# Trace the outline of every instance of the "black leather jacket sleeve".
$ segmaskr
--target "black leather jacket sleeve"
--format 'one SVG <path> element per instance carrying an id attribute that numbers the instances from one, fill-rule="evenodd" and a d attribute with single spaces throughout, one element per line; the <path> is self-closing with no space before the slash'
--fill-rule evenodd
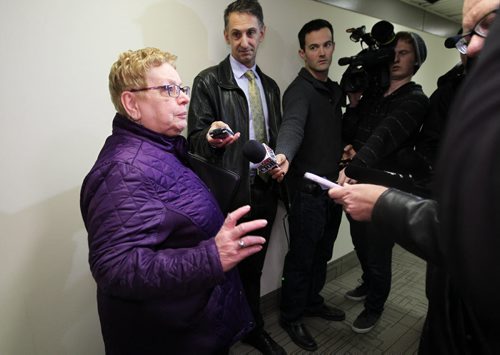
<path id="1" fill-rule="evenodd" d="M 209 159 L 218 149 L 211 148 L 207 142 L 206 135 L 211 125 L 217 118 L 218 113 L 216 107 L 214 107 L 214 101 L 210 94 L 214 91 L 209 89 L 209 84 L 205 78 L 200 76 L 196 76 L 193 83 L 193 88 L 197 88 L 193 92 L 189 109 L 189 136 L 190 150 L 195 152 Z"/>
<path id="2" fill-rule="evenodd" d="M 392 237 L 394 241 L 412 253 L 431 263 L 440 266 L 443 262 L 442 252 L 439 243 L 439 230 L 438 205 L 436 201 L 425 199 L 394 189 L 389 189 L 380 196 L 373 209 L 372 220 L 376 227 L 384 231 L 384 234 Z"/>

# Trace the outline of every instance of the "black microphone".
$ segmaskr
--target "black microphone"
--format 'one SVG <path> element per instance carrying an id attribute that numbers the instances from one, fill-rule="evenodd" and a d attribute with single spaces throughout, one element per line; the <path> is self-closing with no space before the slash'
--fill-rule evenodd
<path id="1" fill-rule="evenodd" d="M 255 140 L 249 140 L 244 144 L 243 149 L 243 154 L 249 161 L 253 163 L 258 164 L 257 168 L 260 173 L 264 174 L 273 169 L 278 167 L 275 154 L 272 149 L 265 144 L 259 142 Z"/>
<path id="2" fill-rule="evenodd" d="M 422 154 L 417 151 L 410 148 L 406 148 L 400 150 L 397 154 L 397 161 L 399 166 L 410 173 L 415 180 L 419 180 L 427 177 L 431 175 L 433 170 L 432 164 L 429 158 L 426 157 Z"/>
<path id="3" fill-rule="evenodd" d="M 413 180 L 411 176 L 407 176 L 398 173 L 375 169 L 357 166 L 350 163 L 345 169 L 345 173 L 348 177 L 358 181 L 358 182 L 393 187 L 408 192 L 412 192 L 414 185 Z"/>
<path id="4" fill-rule="evenodd" d="M 351 64 L 355 59 L 356 61 L 356 56 L 351 56 L 353 57 L 343 57 L 338 60 L 338 65 L 343 66 Z"/>
<path id="5" fill-rule="evenodd" d="M 462 36 L 460 33 L 459 35 L 451 36 L 445 39 L 444 46 L 447 48 L 455 48 L 456 43 L 462 38 Z"/>

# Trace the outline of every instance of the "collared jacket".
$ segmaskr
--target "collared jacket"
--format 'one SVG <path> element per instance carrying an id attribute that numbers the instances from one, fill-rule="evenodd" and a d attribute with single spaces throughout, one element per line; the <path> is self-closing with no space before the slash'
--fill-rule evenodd
<path id="1" fill-rule="evenodd" d="M 113 133 L 106 141 L 95 164 L 85 179 L 81 191 L 81 211 L 88 234 L 90 268 L 97 285 L 98 310 L 107 354 L 163 354 L 210 353 L 229 346 L 251 329 L 253 322 L 236 269 L 224 273 L 214 239 L 223 222 L 223 216 L 214 198 L 203 183 L 186 165 L 186 141 L 184 137 L 167 137 L 151 131 L 117 114 L 113 122 Z"/>
<path id="2" fill-rule="evenodd" d="M 287 179 L 300 180 L 306 171 L 336 181 L 338 177 L 338 162 L 340 161 L 343 148 L 341 140 L 341 127 L 342 119 L 341 102 L 344 95 L 339 85 L 329 79 L 324 83 L 316 79 L 303 67 L 284 93 L 283 102 L 283 122 L 280 128 L 276 151 L 285 155 L 291 164 Z"/>
<path id="3" fill-rule="evenodd" d="M 419 354 L 494 354 L 493 349 L 498 349 L 498 323 L 488 329 L 482 329 L 477 314 L 464 299 L 460 282 L 454 282 L 446 261 L 453 252 L 443 242 L 442 233 L 438 216 L 438 205 L 436 201 L 424 199 L 395 189 L 389 189 L 380 196 L 373 209 L 372 222 L 376 227 L 384 231 L 384 235 L 391 238 L 407 250 L 427 261 L 426 293 L 428 300 L 428 310 L 419 345 Z"/>
<path id="4" fill-rule="evenodd" d="M 250 203 L 249 161 L 242 155 L 242 147 L 249 139 L 249 110 L 247 100 L 245 95 L 236 82 L 230 64 L 229 55 L 217 65 L 206 69 L 199 73 L 194 80 L 191 100 L 189 108 L 188 121 L 188 138 L 190 150 L 206 158 L 212 163 L 233 171 L 240 175 L 241 182 L 232 207 L 235 208 Z M 257 67 L 258 74 L 261 79 L 267 101 L 269 125 L 269 145 L 274 150 L 279 127 L 281 123 L 280 94 L 279 88 L 273 79 L 266 75 Z M 234 132 L 241 132 L 240 138 L 234 143 L 222 149 L 213 149 L 207 142 L 206 135 L 213 121 L 222 121 L 229 125 Z"/>

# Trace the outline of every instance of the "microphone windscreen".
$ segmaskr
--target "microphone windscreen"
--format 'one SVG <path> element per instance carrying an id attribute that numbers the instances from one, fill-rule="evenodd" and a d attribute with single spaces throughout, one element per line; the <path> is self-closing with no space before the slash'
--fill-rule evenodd
<path id="1" fill-rule="evenodd" d="M 393 41 L 395 37 L 394 27 L 389 21 L 382 20 L 373 25 L 371 32 L 372 37 L 379 43 L 382 45 L 386 45 Z"/>
<path id="2" fill-rule="evenodd" d="M 262 143 L 259 142 L 255 140 L 248 140 L 244 145 L 242 150 L 245 157 L 247 159 L 253 163 L 259 163 L 263 161 L 266 155 L 266 150 Z"/>
<path id="3" fill-rule="evenodd" d="M 348 65 L 352 63 L 354 57 L 343 57 L 338 60 L 338 65 L 343 66 Z"/>

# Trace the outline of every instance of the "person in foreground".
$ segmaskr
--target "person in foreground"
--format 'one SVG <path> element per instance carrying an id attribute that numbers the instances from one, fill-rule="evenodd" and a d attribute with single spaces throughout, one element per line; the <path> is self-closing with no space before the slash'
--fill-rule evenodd
<path id="1" fill-rule="evenodd" d="M 423 199 L 397 190 L 375 185 L 360 184 L 331 189 L 328 195 L 344 206 L 345 211 L 357 220 L 368 220 L 394 237 L 395 241 L 413 253 L 442 269 L 447 276 L 446 281 L 432 286 L 441 288 L 438 293 L 446 295 L 445 303 L 438 308 L 430 298 L 427 317 L 422 332 L 419 350 L 420 354 L 496 354 L 500 352 L 500 311 L 498 307 L 500 288 L 493 278 L 500 273 L 500 226 L 499 222 L 500 210 L 498 202 L 500 198 L 500 159 L 496 149 L 500 140 L 500 123 L 498 114 L 500 110 L 500 41 L 500 21 L 496 20 L 499 4 L 499 0 L 465 0 L 463 21 L 464 43 L 468 56 L 473 57 L 481 51 L 480 56 L 463 84 L 451 113 L 438 164 L 436 179 L 437 201 Z"/>
<path id="2" fill-rule="evenodd" d="M 244 206 L 227 215 L 225 220 L 214 198 L 203 183 L 186 164 L 187 147 L 185 138 L 180 135 L 187 123 L 187 105 L 189 101 L 189 87 L 183 85 L 174 65 L 175 56 L 154 48 L 123 52 L 112 66 L 109 76 L 109 85 L 112 101 L 117 111 L 113 121 L 113 133 L 107 139 L 94 165 L 84 180 L 81 191 L 81 211 L 88 234 L 90 268 L 97 285 L 97 302 L 106 354 L 226 354 L 232 344 L 252 329 L 253 321 L 235 266 L 243 259 L 261 250 L 264 238 L 246 234 L 267 225 L 266 220 L 256 220 L 238 224 L 238 220 L 250 210 L 250 206 Z"/>
<path id="3" fill-rule="evenodd" d="M 327 272 L 327 264 L 331 257 L 342 215 L 342 209 L 328 198 L 327 192 L 318 185 L 303 178 L 304 172 L 310 172 L 334 180 L 338 178 L 339 166 L 330 162 L 340 160 L 342 151 L 341 134 L 341 121 L 342 117 L 341 104 L 343 96 L 341 87 L 328 77 L 335 46 L 332 24 L 322 19 L 315 19 L 305 24 L 299 32 L 299 54 L 305 65 L 285 92 L 283 100 L 283 122 L 279 131 L 276 150 L 278 162 L 284 161 L 283 170 L 291 162 L 285 181 L 291 196 L 291 205 L 289 218 L 290 244 L 284 263 L 281 292 L 280 323 L 296 344 L 306 350 L 312 351 L 317 350 L 317 344 L 303 322 L 303 317 L 319 317 L 332 321 L 341 321 L 345 319 L 345 313 L 340 309 L 327 305 L 320 293 L 324 286 Z"/>
<path id="4" fill-rule="evenodd" d="M 279 87 L 274 80 L 262 72 L 256 62 L 259 46 L 264 41 L 266 30 L 264 23 L 262 6 L 255 0 L 238 0 L 230 3 L 224 11 L 224 38 L 230 49 L 230 54 L 217 65 L 203 70 L 194 78 L 192 99 L 189 109 L 188 140 L 191 151 L 205 158 L 212 163 L 237 173 L 241 179 L 234 200 L 236 206 L 250 203 L 252 210 L 243 220 L 263 218 L 268 221 L 268 226 L 257 232 L 268 241 L 261 252 L 237 265 L 251 310 L 256 322 L 256 328 L 242 340 L 265 354 L 283 355 L 287 352 L 264 330 L 264 320 L 260 309 L 261 279 L 264 263 L 278 204 L 279 185 L 275 182 L 284 179 L 281 169 L 277 168 L 265 174 L 257 174 L 256 164 L 251 164 L 243 156 L 243 147 L 250 139 L 266 144 L 274 150 L 281 118 Z M 218 128 L 228 128 L 235 133 L 224 137 L 212 137 L 210 133 Z"/>

